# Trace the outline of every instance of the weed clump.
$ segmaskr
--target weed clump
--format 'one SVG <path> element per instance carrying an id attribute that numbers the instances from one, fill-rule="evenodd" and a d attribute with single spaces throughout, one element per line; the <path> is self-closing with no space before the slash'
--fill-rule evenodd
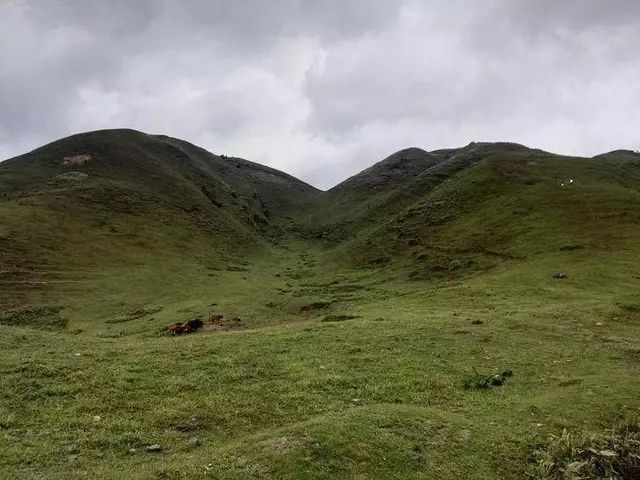
<path id="1" fill-rule="evenodd" d="M 640 420 L 637 416 L 627 419 L 620 425 L 609 431 L 602 434 L 571 434 L 565 429 L 560 436 L 551 436 L 548 443 L 537 447 L 534 453 L 535 462 L 531 469 L 531 475 L 535 478 L 543 480 L 589 480 L 593 479 L 632 480 L 640 478 Z"/>
<path id="2" fill-rule="evenodd" d="M 501 373 L 487 376 L 482 374 L 477 373 L 477 372 L 467 378 L 463 382 L 463 387 L 468 390 L 481 390 L 502 386 L 506 383 L 507 379 L 513 376 L 512 370 L 508 369 Z"/>

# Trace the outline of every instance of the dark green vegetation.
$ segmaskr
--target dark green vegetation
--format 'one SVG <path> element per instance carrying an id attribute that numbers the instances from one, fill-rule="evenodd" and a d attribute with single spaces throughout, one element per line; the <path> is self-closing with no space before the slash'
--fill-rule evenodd
<path id="1" fill-rule="evenodd" d="M 613 447 L 607 430 L 624 418 L 631 425 L 640 405 L 640 156 L 621 151 L 591 159 L 564 157 L 512 144 L 472 144 L 464 148 L 438 151 L 403 150 L 325 193 L 283 173 L 239 159 L 216 156 L 183 141 L 117 129 L 72 136 L 0 165 L 0 478 L 448 478 L 452 479 L 597 478 L 597 467 L 615 473 L 637 455 L 637 436 L 628 435 Z M 174 337 L 160 331 L 169 323 L 211 319 L 200 332 Z M 576 475 L 569 471 L 590 447 L 596 452 Z"/>

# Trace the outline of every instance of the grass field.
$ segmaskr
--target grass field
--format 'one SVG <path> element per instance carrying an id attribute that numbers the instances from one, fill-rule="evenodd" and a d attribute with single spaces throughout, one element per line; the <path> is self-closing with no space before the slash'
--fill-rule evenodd
<path id="1" fill-rule="evenodd" d="M 178 177 L 187 195 L 153 188 L 151 180 L 124 187 L 121 171 L 86 168 L 91 182 L 72 186 L 33 182 L 15 161 L 0 172 L 6 194 L 0 203 L 0 237 L 3 258 L 0 327 L 0 478 L 148 478 L 152 479 L 239 478 L 467 479 L 580 478 L 569 471 L 544 475 L 536 454 L 566 430 L 571 435 L 603 434 L 618 423 L 640 415 L 640 223 L 640 176 L 636 157 L 623 153 L 592 160 L 566 158 L 513 147 L 468 147 L 455 158 L 426 154 L 423 168 L 397 169 L 398 157 L 324 195 L 300 185 L 299 210 L 283 199 L 291 187 L 273 188 L 254 179 L 255 189 L 241 190 L 248 180 L 234 177 L 238 167 L 225 171 L 175 170 L 153 181 L 172 186 Z M 218 314 L 230 320 L 228 328 L 173 337 L 160 332 L 169 323 Z M 216 183 L 218 208 L 192 188 L 193 178 L 210 183 L 215 173 L 235 194 Z M 94 198 L 95 191 L 112 191 L 116 182 L 127 194 L 79 204 L 78 198 Z M 477 389 L 478 383 L 506 371 L 503 384 Z M 372 184 L 369 175 L 392 179 Z M 262 211 L 267 223 L 254 219 Z"/>

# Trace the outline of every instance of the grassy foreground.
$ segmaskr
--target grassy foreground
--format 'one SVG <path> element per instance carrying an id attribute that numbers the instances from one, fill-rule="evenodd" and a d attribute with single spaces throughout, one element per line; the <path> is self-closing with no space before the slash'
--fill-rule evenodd
<path id="1" fill-rule="evenodd" d="M 632 302 L 638 287 L 639 262 L 612 258 L 606 267 L 586 259 L 576 264 L 567 280 L 552 280 L 553 264 L 522 264 L 461 282 L 443 282 L 436 285 L 386 280 L 379 273 L 343 275 L 341 283 L 327 287 L 320 276 L 287 280 L 293 289 L 314 287 L 325 294 L 336 285 L 350 285 L 355 294 L 328 308 L 334 315 L 347 314 L 355 318 L 334 323 L 322 310 L 301 321 L 224 333 L 169 337 L 150 332 L 117 336 L 97 332 L 73 335 L 2 326 L 0 364 L 2 383 L 0 398 L 0 470 L 4 478 L 526 478 L 534 446 L 566 428 L 576 432 L 607 429 L 616 418 L 639 411 L 640 307 Z M 508 368 L 514 372 L 505 385 L 484 390 L 464 389 L 464 381 L 475 374 L 490 375 Z M 249 270 L 244 276 L 262 287 L 280 278 Z M 232 305 L 240 299 L 230 294 L 218 303 Z M 525 274 L 529 279 L 526 290 L 515 281 Z M 158 444 L 162 450 L 148 453 L 147 446 Z"/>

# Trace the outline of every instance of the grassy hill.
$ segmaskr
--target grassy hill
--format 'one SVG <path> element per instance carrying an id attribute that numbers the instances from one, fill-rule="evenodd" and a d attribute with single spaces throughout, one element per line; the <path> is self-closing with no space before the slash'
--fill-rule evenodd
<path id="1" fill-rule="evenodd" d="M 217 156 L 181 140 L 123 129 L 75 135 L 0 164 L 0 376 L 0 475 L 9 478 L 461 478 L 487 479 L 568 478 L 570 468 L 585 478 L 625 465 L 625 478 L 637 478 L 638 468 L 624 463 L 637 449 L 640 369 L 640 155 L 621 150 L 589 159 L 560 156 L 514 144 L 474 143 L 462 148 L 428 152 L 415 148 L 400 151 L 324 193 L 284 173 L 240 159 Z M 170 337 L 159 330 L 169 323 L 224 314 L 223 321 L 199 333 Z M 608 428 L 624 419 L 626 439 L 608 443 Z M 488 386 L 495 374 L 504 384 Z"/>
<path id="2" fill-rule="evenodd" d="M 4 286 L 0 303 L 6 310 L 16 306 L 16 322 L 20 322 L 21 308 L 31 311 L 44 305 L 66 309 L 69 318 L 87 318 L 93 324 L 97 317 L 138 310 L 166 296 L 174 300 L 196 297 L 197 286 L 221 270 L 240 270 L 249 257 L 266 256 L 282 235 L 282 225 L 288 212 L 303 200 L 319 193 L 316 189 L 286 174 L 240 159 L 215 156 L 186 142 L 166 137 L 156 137 L 129 130 L 111 130 L 75 135 L 0 164 L 0 204 L 1 280 Z M 38 323 L 38 318 L 30 318 L 29 322 Z"/>

